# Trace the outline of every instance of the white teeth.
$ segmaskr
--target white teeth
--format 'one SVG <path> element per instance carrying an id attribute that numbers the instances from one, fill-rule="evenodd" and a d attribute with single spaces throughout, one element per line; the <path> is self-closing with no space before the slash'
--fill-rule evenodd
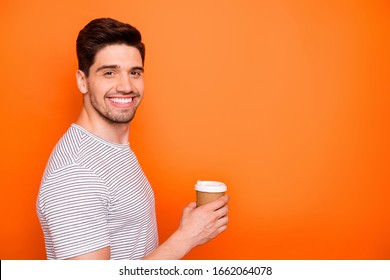
<path id="1" fill-rule="evenodd" d="M 126 104 L 132 102 L 132 99 L 134 98 L 111 98 L 111 102 L 112 101 L 115 103 Z"/>

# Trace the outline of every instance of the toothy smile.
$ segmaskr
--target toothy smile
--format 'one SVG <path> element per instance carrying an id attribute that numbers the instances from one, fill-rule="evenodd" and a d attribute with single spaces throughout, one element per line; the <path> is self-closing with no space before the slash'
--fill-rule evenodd
<path id="1" fill-rule="evenodd" d="M 133 98 L 131 97 L 127 98 L 110 98 L 111 101 L 115 103 L 122 104 L 127 104 L 132 102 Z"/>

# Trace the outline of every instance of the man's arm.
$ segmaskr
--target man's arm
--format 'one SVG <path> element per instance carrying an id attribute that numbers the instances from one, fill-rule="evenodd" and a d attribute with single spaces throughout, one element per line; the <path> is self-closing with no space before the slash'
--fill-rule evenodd
<path id="1" fill-rule="evenodd" d="M 169 238 L 152 252 L 143 258 L 144 260 L 161 259 L 159 260 L 179 259 L 183 258 L 190 250 L 209 241 L 217 236 L 221 233 L 226 230 L 228 219 L 228 208 L 227 203 L 229 199 L 227 195 L 217 200 L 197 208 L 195 202 L 190 203 L 183 211 L 183 213 L 179 227 Z M 71 258 L 69 260 L 99 260 L 110 259 L 110 247 L 106 247 L 96 251 Z"/>

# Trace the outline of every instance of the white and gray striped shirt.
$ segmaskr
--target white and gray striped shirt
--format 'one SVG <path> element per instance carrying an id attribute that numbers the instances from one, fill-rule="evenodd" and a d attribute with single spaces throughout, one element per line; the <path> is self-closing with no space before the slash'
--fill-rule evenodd
<path id="1" fill-rule="evenodd" d="M 76 124 L 72 124 L 53 150 L 42 179 L 37 202 L 37 212 L 44 234 L 47 259 L 65 259 L 97 250 L 109 246 L 111 250 L 111 259 L 140 259 L 158 246 L 158 239 L 153 191 L 139 164 L 135 155 L 128 145 L 111 143 L 94 135 Z"/>

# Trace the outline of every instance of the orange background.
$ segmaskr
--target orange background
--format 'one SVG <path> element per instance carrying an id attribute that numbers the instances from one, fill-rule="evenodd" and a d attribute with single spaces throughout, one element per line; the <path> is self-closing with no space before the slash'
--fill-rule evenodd
<path id="1" fill-rule="evenodd" d="M 186 258 L 191 259 L 390 259 L 390 192 L 389 159 L 390 83 L 390 5 L 388 1 L 291 0 L 173 1 L 132 1 L 128 0 L 108 1 L 36 1 L 6 0 L 0 3 L 1 43 L 1 163 L 1 259 L 45 259 L 43 236 L 35 211 L 35 202 L 41 177 L 50 152 L 60 137 L 77 117 L 81 107 L 81 98 L 75 83 L 76 60 L 75 41 L 79 30 L 92 19 L 98 17 L 112 17 L 132 24 L 140 29 L 147 47 L 146 62 L 146 96 L 131 126 L 130 141 L 155 191 L 159 230 L 161 242 L 177 228 L 183 206 L 194 199 L 193 187 L 197 179 L 219 180 L 227 183 L 231 197 L 229 230 L 207 245 L 194 249 Z"/>

